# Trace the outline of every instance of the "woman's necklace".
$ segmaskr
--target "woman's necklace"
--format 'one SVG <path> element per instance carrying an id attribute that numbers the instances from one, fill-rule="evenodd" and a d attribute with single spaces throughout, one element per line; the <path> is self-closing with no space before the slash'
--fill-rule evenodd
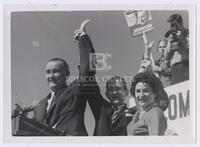
<path id="1" fill-rule="evenodd" d="M 139 116 L 138 115 L 139 119 L 148 111 L 155 106 L 156 106 L 156 105 L 155 101 L 153 104 L 149 106 L 146 110 L 140 109 Z"/>

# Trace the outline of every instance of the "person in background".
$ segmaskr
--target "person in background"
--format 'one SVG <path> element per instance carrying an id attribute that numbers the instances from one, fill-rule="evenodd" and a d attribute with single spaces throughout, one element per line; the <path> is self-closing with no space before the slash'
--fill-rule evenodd
<path id="1" fill-rule="evenodd" d="M 166 54 L 167 60 L 171 61 L 170 62 L 170 65 L 172 69 L 172 75 L 171 84 L 176 84 L 180 82 L 182 82 L 186 80 L 189 80 L 189 30 L 185 28 L 184 28 L 182 16 L 179 14 L 173 14 L 168 18 L 167 22 L 171 23 L 170 24 L 170 30 L 169 30 L 166 32 L 165 37 L 168 38 L 169 42 L 169 46 Z"/>
<path id="2" fill-rule="evenodd" d="M 158 45 L 158 51 L 160 54 L 161 55 L 159 59 L 158 60 L 154 60 L 151 50 L 152 50 L 153 41 L 148 44 L 147 41 L 144 31 L 142 36 L 144 41 L 145 47 L 144 53 L 142 59 L 140 66 L 139 73 L 148 71 L 149 72 L 153 72 L 156 76 L 160 78 L 164 87 L 166 87 L 170 85 L 171 83 L 171 70 L 172 70 L 170 66 L 170 62 L 171 61 L 167 60 L 167 54 L 166 56 L 169 44 L 168 46 L 167 40 L 163 39 L 164 40 L 159 40 Z"/>
<path id="3" fill-rule="evenodd" d="M 172 85 L 171 84 L 171 72 L 170 61 L 166 59 L 166 54 L 167 42 L 169 42 L 165 39 L 161 39 L 163 40 L 159 40 L 158 45 L 157 51 L 160 53 L 160 58 L 157 60 L 155 60 L 155 66 L 156 66 L 153 70 L 159 74 L 159 78 L 160 78 L 164 88 L 165 87 Z"/>
<path id="4" fill-rule="evenodd" d="M 134 78 L 132 82 L 131 89 L 130 88 L 131 93 L 134 97 L 137 105 L 138 105 L 139 109 L 137 111 L 133 116 L 132 120 L 128 125 L 127 127 L 128 135 L 164 135 L 167 127 L 167 122 L 163 111 L 167 110 L 168 104 L 169 103 L 165 103 L 165 105 L 159 105 L 164 102 L 163 101 L 163 100 L 168 98 L 166 92 L 165 92 L 160 80 L 154 73 L 150 72 L 142 72 L 137 74 Z"/>

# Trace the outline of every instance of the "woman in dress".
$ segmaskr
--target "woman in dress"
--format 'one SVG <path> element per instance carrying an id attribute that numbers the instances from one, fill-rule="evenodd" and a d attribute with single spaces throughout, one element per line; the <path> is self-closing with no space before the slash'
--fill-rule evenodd
<path id="1" fill-rule="evenodd" d="M 128 136 L 129 135 L 164 135 L 167 127 L 167 123 L 164 114 L 163 110 L 164 112 L 167 108 L 168 106 L 168 98 L 166 93 L 159 78 L 155 76 L 152 72 L 142 72 L 137 74 L 134 78 L 132 82 L 131 89 L 130 88 L 131 94 L 135 97 L 136 105 L 138 106 L 138 110 L 133 117 L 132 121 L 131 121 L 127 127 Z"/>

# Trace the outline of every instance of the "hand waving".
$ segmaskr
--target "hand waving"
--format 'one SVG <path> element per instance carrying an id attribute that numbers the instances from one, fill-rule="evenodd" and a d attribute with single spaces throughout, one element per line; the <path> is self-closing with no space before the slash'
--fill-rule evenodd
<path id="1" fill-rule="evenodd" d="M 81 36 L 86 34 L 86 28 L 87 24 L 91 21 L 89 19 L 85 19 L 87 20 L 84 20 L 81 24 L 79 29 L 75 30 L 73 34 L 74 34 L 74 39 L 76 43 L 79 41 L 77 40 L 79 36 L 80 38 Z"/>

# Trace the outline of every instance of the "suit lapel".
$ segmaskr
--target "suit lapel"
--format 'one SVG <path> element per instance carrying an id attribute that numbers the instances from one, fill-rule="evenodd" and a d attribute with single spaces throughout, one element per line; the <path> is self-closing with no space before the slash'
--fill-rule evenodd
<path id="1" fill-rule="evenodd" d="M 47 112 L 47 117 L 53 109 L 54 105 L 55 107 L 56 101 L 56 96 L 54 94 L 54 97 L 53 97 L 49 108 Z"/>
<path id="2" fill-rule="evenodd" d="M 121 108 L 120 109 L 116 116 L 115 120 L 113 124 L 119 120 L 124 114 L 125 116 L 125 109 L 127 109 L 127 106 L 125 105 Z"/>
<path id="3" fill-rule="evenodd" d="M 107 115 L 109 122 L 109 127 L 112 128 L 112 115 L 114 111 L 114 109 L 115 108 L 111 107 L 107 110 L 107 114 L 109 115 Z"/>
<path id="4" fill-rule="evenodd" d="M 117 122 L 119 118 L 121 118 L 122 115 L 124 115 L 124 109 L 122 107 L 119 112 L 118 111 L 117 115 L 115 119 L 115 122 Z"/>
<path id="5" fill-rule="evenodd" d="M 34 116 L 38 121 L 43 122 L 43 121 L 45 118 L 47 103 L 47 101 L 48 95 L 47 98 L 43 99 L 36 107 L 34 110 Z"/>
<path id="6" fill-rule="evenodd" d="M 53 97 L 49 108 L 46 114 L 46 117 L 49 118 L 54 111 L 54 106 L 55 108 L 56 104 L 58 101 L 60 93 L 60 91 L 56 93 Z"/>
<path id="7" fill-rule="evenodd" d="M 56 107 L 55 109 L 57 103 L 58 103 L 63 94 L 62 94 L 65 89 L 66 88 L 61 88 L 63 89 L 58 90 L 54 96 L 51 103 L 50 107 L 46 114 L 46 117 L 49 118 L 50 118 L 55 111 Z"/>

